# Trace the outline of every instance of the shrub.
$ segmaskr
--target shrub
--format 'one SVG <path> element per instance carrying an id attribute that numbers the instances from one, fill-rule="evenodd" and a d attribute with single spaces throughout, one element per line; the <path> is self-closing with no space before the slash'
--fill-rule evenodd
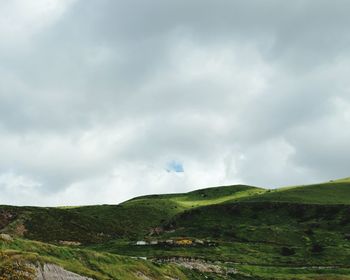
<path id="1" fill-rule="evenodd" d="M 295 250 L 293 248 L 283 247 L 281 249 L 281 255 L 284 256 L 290 256 L 295 254 Z"/>
<path id="2" fill-rule="evenodd" d="M 304 218 L 306 213 L 304 207 L 301 205 L 295 205 L 290 208 L 289 209 L 289 215 L 294 218 L 299 219 L 300 219 Z"/>
<path id="3" fill-rule="evenodd" d="M 304 231 L 305 233 L 305 234 L 309 235 L 309 236 L 314 234 L 314 231 L 310 228 L 309 228 Z"/>
<path id="4" fill-rule="evenodd" d="M 312 245 L 311 250 L 312 253 L 319 253 L 323 251 L 324 249 L 322 245 L 317 243 L 316 243 Z"/>
<path id="5" fill-rule="evenodd" d="M 1 263 L 0 268 L 0 280 L 34 280 L 36 276 L 36 274 L 35 270 L 23 262 L 16 260 L 12 260 L 8 259 L 3 263 Z"/>

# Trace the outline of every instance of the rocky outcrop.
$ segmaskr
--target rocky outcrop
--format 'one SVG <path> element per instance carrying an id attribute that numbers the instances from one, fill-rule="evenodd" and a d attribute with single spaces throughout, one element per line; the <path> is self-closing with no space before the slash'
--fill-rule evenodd
<path id="1" fill-rule="evenodd" d="M 152 278 L 150 278 L 143 273 L 141 272 L 136 272 L 135 275 L 136 278 L 134 279 L 147 280 L 152 280 Z"/>
<path id="2" fill-rule="evenodd" d="M 81 242 L 73 241 L 62 241 L 64 240 L 58 242 L 62 245 L 69 246 L 80 246 L 81 244 Z"/>
<path id="3" fill-rule="evenodd" d="M 13 241 L 13 239 L 10 235 L 2 233 L 0 235 L 0 240 L 3 241 L 9 242 Z"/>
<path id="4" fill-rule="evenodd" d="M 184 257 L 169 257 L 171 258 L 167 258 L 153 259 L 154 262 L 159 263 L 169 263 L 177 265 L 185 268 L 191 270 L 195 270 L 201 272 L 218 274 L 219 275 L 223 275 L 236 274 L 239 272 L 235 269 L 226 267 L 222 262 L 214 262 L 206 261 L 202 259 L 198 259 L 189 257 L 188 258 Z"/>
<path id="5" fill-rule="evenodd" d="M 82 276 L 81 276 L 72 272 L 70 272 L 56 265 L 50 264 L 44 264 L 36 268 L 37 272 L 37 276 L 36 280 L 92 280 L 94 279 Z"/>

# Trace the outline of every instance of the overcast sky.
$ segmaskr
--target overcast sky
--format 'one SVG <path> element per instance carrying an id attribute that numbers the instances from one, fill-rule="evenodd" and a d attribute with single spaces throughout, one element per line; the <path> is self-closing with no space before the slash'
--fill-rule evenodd
<path id="1" fill-rule="evenodd" d="M 332 0 L 275 1 L 265 0 L 148 0 L 0 0 L 0 203 L 22 205 L 71 205 L 117 203 L 138 195 L 153 193 L 181 192 L 209 186 L 243 183 L 271 188 L 288 185 L 303 184 L 350 176 L 350 31 L 350 1 Z"/>

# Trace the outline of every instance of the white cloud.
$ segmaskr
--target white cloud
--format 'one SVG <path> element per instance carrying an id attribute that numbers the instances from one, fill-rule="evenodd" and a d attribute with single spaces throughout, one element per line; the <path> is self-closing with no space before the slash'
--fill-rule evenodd
<path id="1" fill-rule="evenodd" d="M 147 4 L 139 1 L 84 0 L 0 0 L 0 158 L 0 170 L 2 203 L 47 205 L 113 203 L 141 194 L 185 191 L 201 187 L 234 183 L 243 183 L 270 186 L 311 182 L 347 175 L 346 161 L 349 156 L 349 93 L 348 67 L 350 58 L 348 26 L 350 22 L 347 14 L 348 2 L 339 0 L 336 5 L 327 1 L 311 2 L 305 1 L 282 3 L 275 1 L 225 1 L 183 1 L 167 2 L 155 0 Z M 174 159 L 184 165 L 184 173 L 167 172 L 165 166 Z"/>
<path id="2" fill-rule="evenodd" d="M 1 204 L 5 204 L 14 205 L 12 204 L 21 205 L 25 205 L 29 204 L 38 203 L 38 194 L 37 188 L 40 188 L 40 183 L 26 176 L 16 174 L 10 171 L 11 172 L 4 173 L 0 175 L 1 200 L 0 201 Z"/>
<path id="3" fill-rule="evenodd" d="M 23 44 L 34 35 L 53 24 L 63 15 L 66 10 L 75 0 L 1 0 L 0 19 L 0 38 L 2 42 L 2 48 L 5 46 L 14 47 L 18 47 L 17 44 Z"/>

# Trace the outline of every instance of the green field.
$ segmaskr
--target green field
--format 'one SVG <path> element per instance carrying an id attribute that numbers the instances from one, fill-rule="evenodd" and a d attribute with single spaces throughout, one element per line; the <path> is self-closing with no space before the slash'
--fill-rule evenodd
<path id="1" fill-rule="evenodd" d="M 350 279 L 350 179 L 343 179 L 315 185 L 289 187 L 272 190 L 242 185 L 215 187 L 179 194 L 152 195 L 135 198 L 118 205 L 103 205 L 79 207 L 49 208 L 0 206 L 0 231 L 13 237 L 12 241 L 0 241 L 1 254 L 7 258 L 22 259 L 29 263 L 50 263 L 57 264 L 68 270 L 97 279 L 152 279 Z M 136 241 L 145 241 L 147 245 L 137 246 Z"/>

